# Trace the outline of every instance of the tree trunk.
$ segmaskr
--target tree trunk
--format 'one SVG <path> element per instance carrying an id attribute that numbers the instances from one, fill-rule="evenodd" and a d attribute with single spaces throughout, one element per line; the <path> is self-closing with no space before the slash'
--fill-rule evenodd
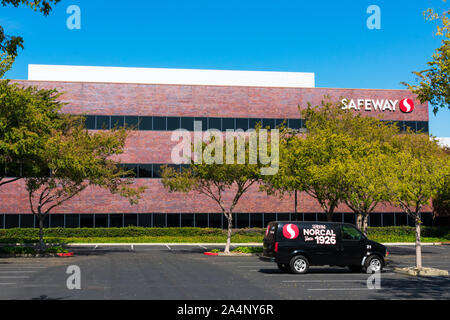
<path id="1" fill-rule="evenodd" d="M 233 224 L 232 217 L 232 213 L 228 213 L 230 214 L 226 214 L 226 215 L 228 222 L 227 240 L 227 241 L 224 253 L 228 254 L 230 253 L 231 240 L 232 228 Z"/>
<path id="2" fill-rule="evenodd" d="M 45 252 L 45 244 L 43 238 L 44 218 L 45 219 L 43 215 L 41 214 L 38 215 L 39 223 L 39 249 L 41 254 Z"/>
<path id="3" fill-rule="evenodd" d="M 329 208 L 331 209 L 326 213 L 327 217 L 327 221 L 329 222 L 333 222 L 334 206 L 333 208 Z"/>
<path id="4" fill-rule="evenodd" d="M 421 240 L 421 228 L 420 213 L 416 213 L 415 221 L 416 233 L 416 267 L 418 268 L 422 268 L 422 259 Z"/>
<path id="5" fill-rule="evenodd" d="M 356 224 L 357 228 L 361 231 L 363 230 L 363 217 L 361 213 L 356 213 Z"/>
<path id="6" fill-rule="evenodd" d="M 362 217 L 362 223 L 363 229 L 362 229 L 365 236 L 368 237 L 368 214 L 366 213 L 364 213 Z"/>

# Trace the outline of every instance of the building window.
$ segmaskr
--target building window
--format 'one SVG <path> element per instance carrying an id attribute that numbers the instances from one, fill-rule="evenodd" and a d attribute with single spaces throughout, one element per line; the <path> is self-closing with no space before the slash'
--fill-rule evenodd
<path id="1" fill-rule="evenodd" d="M 208 226 L 208 214 L 204 213 L 199 213 L 195 214 L 195 227 L 203 228 L 207 228 Z"/>
<path id="2" fill-rule="evenodd" d="M 79 214 L 67 214 L 65 218 L 66 220 L 66 228 L 79 228 L 79 218 L 80 220 Z"/>
<path id="3" fill-rule="evenodd" d="M 95 222 L 95 228 L 108 228 L 108 215 L 106 214 L 96 214 L 95 216 L 94 214 Z"/>
<path id="4" fill-rule="evenodd" d="M 24 214 L 20 216 L 20 227 L 23 228 L 35 228 L 35 216 L 32 214 Z M 1 222 L 3 222 L 2 220 Z"/>
<path id="5" fill-rule="evenodd" d="M 50 218 L 50 228 L 64 228 L 64 215 L 62 214 L 54 214 L 49 216 Z"/>
<path id="6" fill-rule="evenodd" d="M 221 131 L 222 131 L 222 119 L 220 118 L 209 118 L 208 121 L 208 129 L 215 129 Z"/>
<path id="7" fill-rule="evenodd" d="M 167 118 L 165 117 L 153 117 L 153 130 L 158 131 L 166 131 L 167 127 Z"/>
<path id="8" fill-rule="evenodd" d="M 139 117 L 139 130 L 148 131 L 153 130 L 153 117 Z"/>

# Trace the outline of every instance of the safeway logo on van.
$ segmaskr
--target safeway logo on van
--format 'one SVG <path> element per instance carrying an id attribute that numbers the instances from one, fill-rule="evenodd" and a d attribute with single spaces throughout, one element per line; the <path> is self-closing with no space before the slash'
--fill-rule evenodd
<path id="1" fill-rule="evenodd" d="M 410 113 L 415 110 L 413 109 L 415 108 L 414 103 L 412 99 L 405 99 L 401 100 L 399 105 L 400 109 L 403 113 Z"/>
<path id="2" fill-rule="evenodd" d="M 284 237 L 291 240 L 296 239 L 299 235 L 299 230 L 297 226 L 293 224 L 288 224 L 283 227 L 283 233 Z"/>

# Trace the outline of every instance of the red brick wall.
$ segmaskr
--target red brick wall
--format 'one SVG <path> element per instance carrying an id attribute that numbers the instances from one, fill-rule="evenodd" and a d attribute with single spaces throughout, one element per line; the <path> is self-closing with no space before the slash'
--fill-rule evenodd
<path id="1" fill-rule="evenodd" d="M 49 89 L 55 88 L 64 93 L 60 99 L 69 104 L 64 107 L 63 112 L 78 114 L 117 115 L 221 117 L 280 118 L 300 118 L 297 106 L 306 107 L 308 101 L 317 105 L 326 94 L 333 99 L 347 98 L 352 99 L 385 99 L 398 100 L 409 98 L 414 99 L 416 107 L 412 114 L 404 114 L 397 108 L 397 112 L 384 112 L 384 120 L 395 120 L 428 121 L 428 105 L 419 103 L 410 92 L 397 90 L 325 89 L 231 87 L 203 86 L 149 85 L 117 84 L 49 82 L 15 81 L 26 86 L 31 85 Z M 53 211 L 57 213 L 192 213 L 219 212 L 217 205 L 211 200 L 204 196 L 193 194 L 171 194 L 166 191 L 159 180 L 140 180 L 136 183 L 147 185 L 148 189 L 138 206 L 132 206 L 125 200 L 94 188 L 85 191 L 79 196 Z M 170 141 L 171 132 L 140 131 L 133 132 L 127 142 L 126 153 L 119 158 L 125 163 L 170 163 L 172 146 L 176 144 Z M 288 196 L 281 200 L 276 197 L 269 197 L 254 186 L 241 200 L 235 212 L 294 212 L 294 199 Z M 3 186 L 0 193 L 0 213 L 30 213 L 28 198 L 22 181 Z M 320 206 L 312 199 L 302 194 L 299 203 L 299 212 L 321 212 Z M 394 212 L 399 210 L 390 206 L 380 205 L 376 210 L 380 212 Z M 338 212 L 351 212 L 346 206 L 340 206 Z M 370 116 L 375 116 L 380 113 L 360 111 Z"/>

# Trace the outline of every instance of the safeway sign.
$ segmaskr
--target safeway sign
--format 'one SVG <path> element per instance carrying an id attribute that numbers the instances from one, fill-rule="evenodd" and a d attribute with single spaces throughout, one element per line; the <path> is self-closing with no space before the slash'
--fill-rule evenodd
<path id="1" fill-rule="evenodd" d="M 347 99 L 343 99 L 342 102 L 344 110 L 349 109 L 353 109 L 358 111 L 362 110 L 370 112 L 370 111 L 387 112 L 385 111 L 394 112 L 399 109 L 404 113 L 409 113 L 413 112 L 415 107 L 412 99 L 395 100 L 385 99 L 353 99 L 349 100 Z"/>

